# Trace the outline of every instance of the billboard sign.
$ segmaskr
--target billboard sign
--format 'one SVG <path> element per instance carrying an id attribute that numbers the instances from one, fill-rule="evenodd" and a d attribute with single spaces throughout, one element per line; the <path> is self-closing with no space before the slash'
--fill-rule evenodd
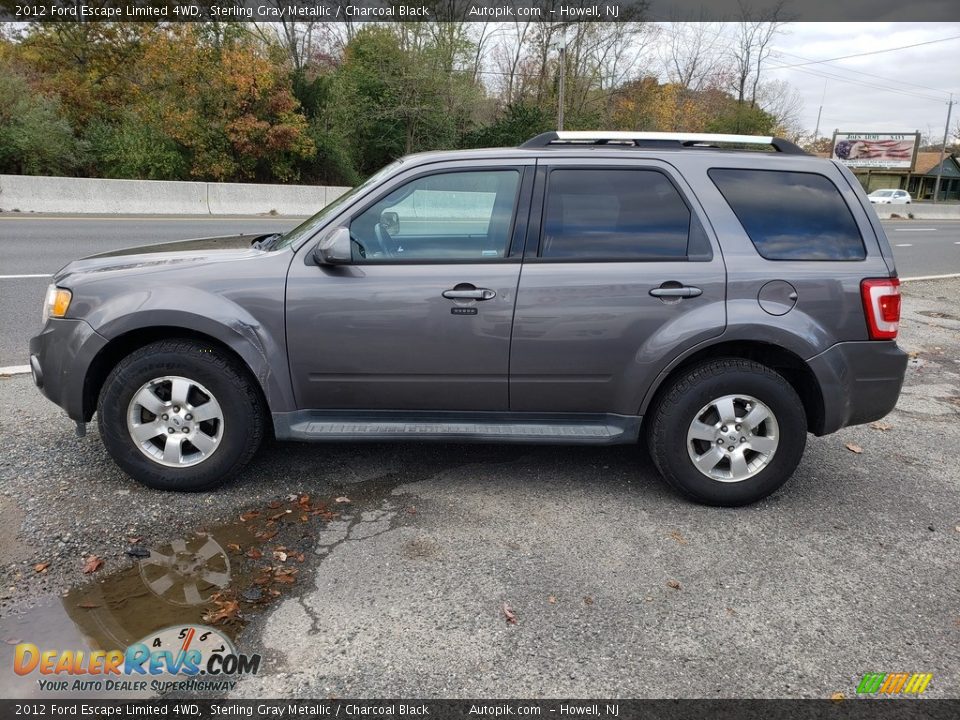
<path id="1" fill-rule="evenodd" d="M 874 133 L 837 133 L 833 136 L 832 158 L 852 168 L 869 168 L 900 169 L 911 171 L 914 167 L 917 152 L 920 142 L 919 133 L 880 134 Z"/>

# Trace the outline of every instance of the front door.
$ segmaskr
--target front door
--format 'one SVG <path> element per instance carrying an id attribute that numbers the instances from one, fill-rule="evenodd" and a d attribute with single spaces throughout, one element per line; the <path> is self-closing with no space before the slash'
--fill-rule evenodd
<path id="1" fill-rule="evenodd" d="M 525 233 L 526 213 L 517 214 L 522 187 L 528 194 L 532 179 L 523 183 L 524 166 L 487 163 L 480 166 L 411 171 L 391 181 L 340 225 L 349 225 L 353 244 L 353 263 L 342 266 L 313 266 L 294 261 L 288 277 L 286 314 L 288 354 L 298 408 L 309 409 L 499 411 L 508 410 L 509 342 L 523 249 L 513 242 Z"/>

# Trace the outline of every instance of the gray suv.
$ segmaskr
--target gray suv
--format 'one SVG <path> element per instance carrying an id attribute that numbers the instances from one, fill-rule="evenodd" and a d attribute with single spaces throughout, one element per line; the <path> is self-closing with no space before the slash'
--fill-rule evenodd
<path id="1" fill-rule="evenodd" d="M 895 344 L 900 312 L 899 285 L 889 244 L 868 200 L 850 171 L 777 138 L 722 135 L 554 132 L 537 136 L 518 148 L 428 153 L 401 158 L 286 235 L 210 238 L 107 253 L 71 263 L 57 273 L 48 293 L 43 331 L 30 342 L 34 382 L 83 429 L 96 413 L 102 441 L 122 470 L 152 488 L 195 491 L 212 488 L 238 473 L 267 435 L 298 441 L 422 440 L 541 443 L 632 444 L 643 438 L 661 475 L 676 489 L 698 502 L 732 506 L 753 502 L 780 488 L 802 458 L 807 432 L 820 435 L 885 416 L 896 404 L 908 358 Z"/>

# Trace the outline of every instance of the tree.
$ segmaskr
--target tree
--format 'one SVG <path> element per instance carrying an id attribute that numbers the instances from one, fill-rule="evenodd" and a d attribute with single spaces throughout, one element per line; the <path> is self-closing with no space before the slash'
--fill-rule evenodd
<path id="1" fill-rule="evenodd" d="M 68 121 L 62 117 L 59 101 L 53 97 L 33 92 L 24 76 L 8 61 L 0 65 L 0 172 L 14 174 L 64 175 L 71 173 L 83 163 L 85 155 L 83 146 L 74 137 Z"/>

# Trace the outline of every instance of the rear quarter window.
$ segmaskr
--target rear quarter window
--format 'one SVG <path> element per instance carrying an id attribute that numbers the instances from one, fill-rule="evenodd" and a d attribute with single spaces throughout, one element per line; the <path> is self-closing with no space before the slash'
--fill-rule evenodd
<path id="1" fill-rule="evenodd" d="M 708 174 L 736 215 L 757 251 L 764 258 L 770 260 L 852 261 L 866 258 L 863 240 L 855 220 L 836 186 L 826 176 L 815 173 L 768 170 L 712 168 Z"/>

